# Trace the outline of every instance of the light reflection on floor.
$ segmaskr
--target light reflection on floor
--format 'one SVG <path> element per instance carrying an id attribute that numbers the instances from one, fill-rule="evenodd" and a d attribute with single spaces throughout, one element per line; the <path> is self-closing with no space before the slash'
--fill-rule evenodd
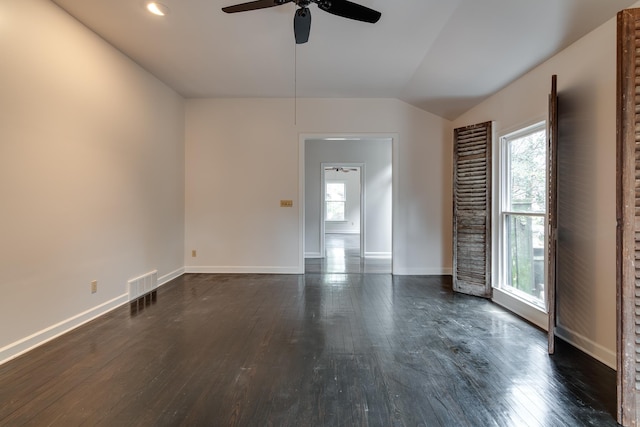
<path id="1" fill-rule="evenodd" d="M 334 273 L 330 274 L 325 274 L 321 283 L 333 286 L 347 286 L 349 283 L 349 279 L 347 275 L 343 273 Z"/>
<path id="2" fill-rule="evenodd" d="M 391 259 L 363 258 L 360 255 L 360 234 L 326 234 L 325 239 L 325 258 L 317 259 L 305 259 L 305 273 L 340 273 L 344 274 L 355 273 L 368 273 L 391 274 Z"/>

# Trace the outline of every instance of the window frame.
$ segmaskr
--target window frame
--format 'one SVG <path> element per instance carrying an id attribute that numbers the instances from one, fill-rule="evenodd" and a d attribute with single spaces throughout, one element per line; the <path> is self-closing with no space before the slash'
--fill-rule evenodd
<path id="1" fill-rule="evenodd" d="M 325 180 L 324 197 L 324 219 L 325 223 L 347 223 L 347 202 L 348 198 L 346 180 Z M 327 200 L 327 188 L 330 184 L 341 184 L 344 189 L 344 200 L 339 201 L 337 200 Z M 334 220 L 328 219 L 328 210 L 327 212 L 329 202 L 334 203 L 343 203 L 343 218 L 338 220 Z"/>
<path id="2" fill-rule="evenodd" d="M 546 314 L 546 290 L 547 282 L 549 233 L 548 228 L 548 163 L 547 130 L 548 123 L 546 119 L 539 119 L 530 123 L 505 132 L 498 137 L 499 148 L 495 152 L 499 159 L 495 163 L 495 171 L 496 177 L 494 191 L 498 193 L 495 199 L 494 234 L 495 248 L 494 280 L 493 287 L 538 311 Z M 544 232 L 543 263 L 543 273 L 545 288 L 542 301 L 535 297 L 510 285 L 510 274 L 508 254 L 509 250 L 508 242 L 509 230 L 508 217 L 515 215 L 542 219 Z M 545 138 L 545 171 L 544 175 L 545 201 L 545 207 L 543 211 L 531 212 L 511 210 L 510 178 L 511 180 L 509 142 L 537 132 L 544 132 Z"/>

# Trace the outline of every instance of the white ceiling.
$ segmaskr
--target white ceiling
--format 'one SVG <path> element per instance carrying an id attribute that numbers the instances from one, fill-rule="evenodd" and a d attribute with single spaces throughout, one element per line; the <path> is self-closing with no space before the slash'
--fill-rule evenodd
<path id="1" fill-rule="evenodd" d="M 309 44 L 295 46 L 292 25 L 295 5 L 291 3 L 272 8 L 233 14 L 222 13 L 221 7 L 243 2 L 234 0 L 160 0 L 170 8 L 170 14 L 163 18 L 153 16 L 144 9 L 145 0 L 52 0 L 57 4 L 186 98 L 231 97 L 294 97 L 398 98 L 425 110 L 449 119 L 453 119 L 596 27 L 615 16 L 616 12 L 634 4 L 635 0 L 357 0 L 361 4 L 382 12 L 382 19 L 376 24 L 363 23 L 329 14 L 311 5 L 313 19 Z"/>

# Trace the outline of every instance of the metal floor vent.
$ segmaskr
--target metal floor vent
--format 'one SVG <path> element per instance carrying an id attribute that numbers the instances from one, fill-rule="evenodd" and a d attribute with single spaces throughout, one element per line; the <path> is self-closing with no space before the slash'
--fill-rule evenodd
<path id="1" fill-rule="evenodd" d="M 135 309 L 141 309 L 146 305 L 156 301 L 157 287 L 158 285 L 157 270 L 155 270 L 130 280 L 128 282 L 129 300 L 131 304 L 132 311 Z"/>

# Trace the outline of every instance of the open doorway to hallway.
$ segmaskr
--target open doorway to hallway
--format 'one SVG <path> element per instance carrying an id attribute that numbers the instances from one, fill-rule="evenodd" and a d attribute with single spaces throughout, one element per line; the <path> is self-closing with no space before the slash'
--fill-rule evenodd
<path id="1" fill-rule="evenodd" d="M 304 160 L 302 164 L 304 171 L 304 244 L 305 272 L 342 273 L 392 273 L 392 216 L 393 212 L 392 138 L 351 137 L 347 138 L 316 138 L 304 140 Z"/>

